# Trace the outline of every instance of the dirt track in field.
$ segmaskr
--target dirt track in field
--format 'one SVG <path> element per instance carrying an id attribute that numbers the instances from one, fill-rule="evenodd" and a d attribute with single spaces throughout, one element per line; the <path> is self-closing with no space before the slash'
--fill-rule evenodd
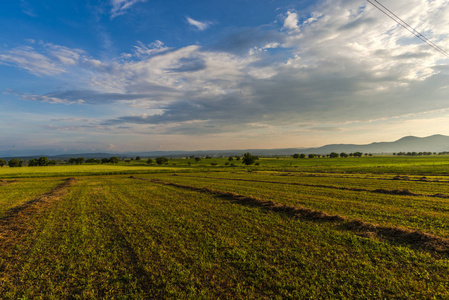
<path id="1" fill-rule="evenodd" d="M 17 182 L 17 180 L 0 180 L 0 186 L 2 186 L 12 183 Z"/>
<path id="2" fill-rule="evenodd" d="M 43 211 L 53 202 L 58 200 L 67 193 L 67 188 L 75 184 L 77 180 L 74 178 L 69 178 L 49 192 L 40 196 L 21 205 L 10 209 L 0 220 L 0 250 L 4 250 L 12 247 L 22 239 L 32 230 L 32 226 L 30 223 L 30 219 Z"/>

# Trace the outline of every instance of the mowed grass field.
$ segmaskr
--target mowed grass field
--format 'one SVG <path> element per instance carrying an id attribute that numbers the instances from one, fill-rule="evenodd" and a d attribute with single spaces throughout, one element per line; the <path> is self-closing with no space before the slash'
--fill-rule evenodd
<path id="1" fill-rule="evenodd" d="M 205 159 L 188 167 L 187 160 L 171 160 L 164 166 L 127 165 L 111 166 L 64 166 L 33 168 L 0 168 L 0 299 L 7 299 L 292 299 L 449 299 L 449 182 L 447 157 L 433 157 L 406 160 L 397 157 L 303 160 L 284 159 L 261 159 L 259 167 L 225 166 L 226 159 L 214 159 L 218 166 L 213 166 Z"/>

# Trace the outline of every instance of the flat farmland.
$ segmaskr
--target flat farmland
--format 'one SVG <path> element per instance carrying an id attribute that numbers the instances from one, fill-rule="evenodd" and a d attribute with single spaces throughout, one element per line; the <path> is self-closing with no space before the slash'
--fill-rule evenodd
<path id="1" fill-rule="evenodd" d="M 0 293 L 4 299 L 202 299 L 233 298 L 264 299 L 345 298 L 374 299 L 385 298 L 440 299 L 449 297 L 449 177 L 432 172 L 417 175 L 413 172 L 397 174 L 325 172 L 317 166 L 311 171 L 292 172 L 260 167 L 214 168 L 187 166 L 161 171 L 160 167 L 143 167 L 136 172 L 112 168 L 106 173 L 95 173 L 94 166 L 85 166 L 85 172 L 69 168 L 51 175 L 51 167 L 36 176 L 36 168 L 21 168 L 20 178 L 0 170 Z"/>

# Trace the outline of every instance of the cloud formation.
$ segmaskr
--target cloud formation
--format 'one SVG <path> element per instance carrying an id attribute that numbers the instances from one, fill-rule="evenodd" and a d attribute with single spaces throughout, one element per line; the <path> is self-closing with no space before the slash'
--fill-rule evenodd
<path id="1" fill-rule="evenodd" d="M 169 47 L 159 40 L 148 44 L 138 42 L 134 49 L 114 60 L 104 61 L 92 58 L 82 50 L 44 43 L 0 51 L 0 62 L 22 68 L 33 74 L 51 76 L 64 74 L 71 68 L 76 68 L 81 74 L 77 88 L 51 92 L 43 95 L 21 94 L 23 100 L 82 105 L 115 103 L 121 107 L 120 113 L 97 121 L 98 126 L 121 130 L 131 127 L 133 131 L 194 135 L 248 132 L 256 135 L 289 133 L 300 131 L 338 131 L 375 122 L 411 118 L 418 113 L 446 109 L 449 73 L 448 60 L 403 30 L 371 6 L 354 0 L 333 0 L 319 3 L 311 13 L 287 11 L 281 24 L 241 29 L 211 46 L 189 45 L 177 48 Z M 441 45 L 449 42 L 449 38 L 444 29 L 449 25 L 447 1 L 404 1 L 391 2 L 391 10 L 401 12 L 401 17 Z M 114 10 L 110 15 L 119 15 L 138 1 L 112 1 Z M 205 30 L 209 24 L 187 18 L 188 22 L 199 30 Z"/>

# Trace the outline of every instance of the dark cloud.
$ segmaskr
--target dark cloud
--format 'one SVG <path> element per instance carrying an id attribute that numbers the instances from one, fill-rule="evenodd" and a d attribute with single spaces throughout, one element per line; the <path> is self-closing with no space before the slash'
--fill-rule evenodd
<path id="1" fill-rule="evenodd" d="M 111 93 L 102 93 L 94 91 L 86 90 L 69 90 L 63 91 L 54 92 L 39 96 L 34 96 L 35 100 L 39 101 L 39 99 L 44 100 L 50 98 L 60 99 L 67 102 L 71 103 L 80 102 L 80 99 L 83 103 L 92 104 L 109 104 L 116 101 L 121 101 L 143 99 L 148 97 L 148 94 L 133 94 Z"/>
<path id="2" fill-rule="evenodd" d="M 344 31 L 346 30 L 350 30 L 358 28 L 364 25 L 372 25 L 374 26 L 378 21 L 377 19 L 373 18 L 359 18 L 342 26 L 338 29 Z"/>
<path id="3" fill-rule="evenodd" d="M 180 66 L 178 67 L 169 69 L 170 71 L 175 72 L 194 72 L 198 71 L 203 70 L 206 68 L 206 64 L 204 60 L 200 58 L 190 57 L 192 58 L 181 58 L 179 61 Z"/>
<path id="4" fill-rule="evenodd" d="M 235 54 L 242 54 L 246 53 L 250 49 L 257 47 L 262 47 L 269 43 L 282 43 L 285 39 L 285 35 L 277 30 L 269 28 L 263 27 L 256 28 L 248 28 L 237 31 L 229 34 L 224 37 L 220 40 L 215 45 L 210 48 L 212 50 L 219 51 L 223 51 Z"/>
<path id="5" fill-rule="evenodd" d="M 407 53 L 395 56 L 394 58 L 399 59 L 409 59 L 424 58 L 432 56 L 431 54 L 427 52 L 424 52 L 416 53 L 409 52 Z"/>
<path id="6" fill-rule="evenodd" d="M 199 135 L 211 133 L 234 132 L 252 129 L 251 124 L 266 124 L 272 126 L 286 126 L 300 122 L 311 122 L 318 125 L 302 129 L 317 131 L 337 131 L 340 127 L 326 124 L 354 121 L 366 121 L 378 118 L 387 118 L 447 107 L 445 92 L 432 90 L 434 97 L 431 103 L 423 100 L 432 88 L 440 86 L 449 80 L 449 76 L 439 74 L 411 86 L 398 86 L 387 91 L 364 95 L 367 91 L 366 84 L 389 84 L 389 77 L 376 81 L 367 76 L 343 76 L 339 73 L 328 73 L 318 70 L 307 72 L 309 76 L 301 78 L 295 69 L 287 69 L 272 78 L 265 80 L 250 78 L 243 78 L 235 91 L 245 90 L 250 91 L 246 95 L 236 92 L 231 92 L 223 96 L 208 98 L 185 94 L 185 98 L 160 107 L 164 112 L 160 114 L 144 116 L 125 116 L 114 119 L 105 120 L 101 125 L 114 126 L 126 124 L 160 125 L 159 132 L 166 134 L 178 134 Z M 321 126 L 319 120 L 324 121 Z"/>

